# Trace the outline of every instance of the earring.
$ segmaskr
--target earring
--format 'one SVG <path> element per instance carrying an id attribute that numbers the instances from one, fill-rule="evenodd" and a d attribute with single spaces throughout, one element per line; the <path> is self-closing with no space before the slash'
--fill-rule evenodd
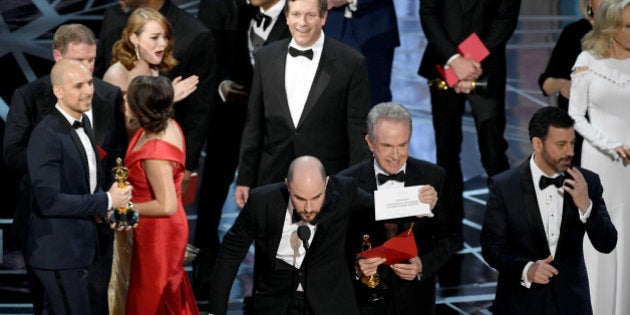
<path id="1" fill-rule="evenodd" d="M 140 59 L 139 48 L 138 50 L 138 45 L 136 45 L 138 44 L 134 45 L 135 53 L 137 59 L 139 60 Z"/>
<path id="2" fill-rule="evenodd" d="M 593 17 L 593 12 L 592 7 L 590 4 L 587 8 L 587 14 L 589 17 Z"/>

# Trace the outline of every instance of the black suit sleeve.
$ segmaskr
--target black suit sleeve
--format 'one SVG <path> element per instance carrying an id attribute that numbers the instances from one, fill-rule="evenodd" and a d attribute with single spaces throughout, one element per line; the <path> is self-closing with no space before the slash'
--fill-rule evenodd
<path id="1" fill-rule="evenodd" d="M 246 121 L 241 142 L 241 150 L 239 160 L 237 185 L 252 187 L 256 185 L 258 170 L 260 164 L 261 146 L 265 129 L 264 109 L 262 87 L 262 80 L 260 66 L 262 61 L 255 55 L 256 59 L 252 85 L 249 98 L 247 112 Z"/>
<path id="2" fill-rule="evenodd" d="M 491 53 L 497 49 L 503 49 L 506 43 L 511 36 L 515 29 L 517 24 L 520 7 L 520 0 L 502 0 L 497 2 L 499 4 L 493 17 L 493 20 L 484 36 L 480 38 Z"/>
<path id="3" fill-rule="evenodd" d="M 176 119 L 181 126 L 185 135 L 186 145 L 186 170 L 195 170 L 198 166 L 200 154 L 206 139 L 208 124 L 214 108 L 217 90 L 215 42 L 211 30 L 198 34 L 188 52 L 179 65 L 168 74 L 171 80 L 180 75 L 184 79 L 192 75 L 199 75 L 199 83 L 196 90 L 186 98 L 175 104 Z"/>
<path id="4" fill-rule="evenodd" d="M 443 0 L 422 0 L 420 3 L 420 12 L 421 24 L 425 35 L 428 41 L 435 49 L 439 57 L 439 64 L 445 64 L 450 57 L 457 53 L 457 49 L 456 48 L 459 43 L 454 43 L 448 33 L 443 23 L 442 16 L 442 6 L 444 6 Z"/>
<path id="5" fill-rule="evenodd" d="M 530 260 L 517 253 L 518 248 L 511 248 L 508 243 L 509 232 L 507 207 L 504 193 L 500 191 L 500 188 L 492 178 L 489 183 L 489 197 L 486 206 L 486 210 L 485 217 L 481 233 L 481 244 L 483 257 L 488 264 L 513 281 L 520 282 L 522 272 L 524 267 Z"/>
<path id="6" fill-rule="evenodd" d="M 370 157 L 370 153 L 365 142 L 366 129 L 365 122 L 371 103 L 370 98 L 368 76 L 367 68 L 365 58 L 361 57 L 361 61 L 356 64 L 349 82 L 349 90 L 347 96 L 347 121 L 349 148 L 349 165 L 353 165 L 361 162 Z"/>
<path id="7" fill-rule="evenodd" d="M 594 248 L 600 252 L 605 253 L 610 253 L 616 246 L 618 237 L 616 229 L 612 223 L 602 196 L 603 192 L 603 189 L 598 175 L 592 173 L 587 180 L 589 193 L 592 204 L 592 208 L 591 213 L 585 225 L 589 239 Z"/>
<path id="8" fill-rule="evenodd" d="M 442 174 L 439 181 L 434 188 L 438 194 L 438 201 L 432 212 L 435 214 L 433 219 L 435 231 L 433 235 L 433 246 L 431 250 L 420 256 L 422 262 L 423 272 L 423 278 L 427 278 L 431 276 L 455 254 L 462 243 L 461 228 L 461 219 L 458 218 L 453 208 L 445 206 L 446 193 L 445 190 L 445 170 Z"/>
<path id="9" fill-rule="evenodd" d="M 36 128 L 27 147 L 28 167 L 32 191 L 39 208 L 39 215 L 49 217 L 83 218 L 88 219 L 98 216 L 105 217 L 108 201 L 106 193 L 99 189 L 93 194 L 76 194 L 63 191 L 60 186 L 62 182 L 62 167 L 74 167 L 76 172 L 83 172 L 82 168 L 76 169 L 76 165 L 71 166 L 67 165 L 71 159 L 66 156 L 57 134 L 50 128 Z"/>
<path id="10" fill-rule="evenodd" d="M 5 163 L 10 168 L 23 174 L 27 174 L 27 166 L 26 151 L 28 143 L 33 127 L 34 114 L 26 103 L 23 93 L 23 89 L 20 88 L 15 90 L 7 118 L 6 123 L 3 147 Z"/>
<path id="11" fill-rule="evenodd" d="M 254 214 L 255 210 L 261 211 L 264 209 L 253 209 L 255 204 L 257 204 L 256 195 L 252 195 L 237 217 L 236 221 L 224 237 L 218 253 L 214 268 L 212 272 L 208 308 L 209 313 L 214 314 L 225 314 L 229 297 L 230 289 L 238 271 L 240 265 L 248 251 L 254 239 L 255 233 L 255 223 Z"/>

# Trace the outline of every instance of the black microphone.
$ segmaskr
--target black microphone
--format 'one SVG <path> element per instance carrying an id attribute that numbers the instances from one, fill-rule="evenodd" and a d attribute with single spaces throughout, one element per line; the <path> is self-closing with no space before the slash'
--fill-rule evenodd
<path id="1" fill-rule="evenodd" d="M 308 241 L 311 235 L 311 231 L 308 226 L 304 225 L 302 225 L 298 227 L 297 232 L 298 237 L 302 240 L 305 250 L 308 251 L 309 247 Z"/>

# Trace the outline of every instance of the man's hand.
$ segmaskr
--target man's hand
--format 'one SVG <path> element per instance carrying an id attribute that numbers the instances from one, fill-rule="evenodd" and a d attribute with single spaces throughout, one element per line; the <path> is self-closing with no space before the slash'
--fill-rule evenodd
<path id="1" fill-rule="evenodd" d="M 373 257 L 375 258 L 359 258 L 357 261 L 357 270 L 360 271 L 361 275 L 368 277 L 373 275 L 377 273 L 377 269 L 379 265 L 383 264 L 386 260 L 385 258 Z"/>
<path id="2" fill-rule="evenodd" d="M 436 190 L 430 185 L 424 185 L 419 189 L 419 193 L 418 195 L 420 202 L 427 204 L 429 204 L 431 211 L 434 208 L 438 200 L 438 196 Z"/>
<path id="3" fill-rule="evenodd" d="M 477 79 L 481 76 L 483 72 L 480 63 L 472 59 L 461 56 L 453 58 L 449 64 L 457 76 L 459 80 L 468 81 L 473 81 Z"/>
<path id="4" fill-rule="evenodd" d="M 614 149 L 617 154 L 622 158 L 624 163 L 626 164 L 630 164 L 630 145 L 626 144 L 624 144 L 619 146 Z"/>
<path id="5" fill-rule="evenodd" d="M 112 208 L 123 208 L 127 206 L 131 199 L 132 193 L 132 186 L 128 184 L 125 188 L 119 188 L 117 183 L 113 183 L 108 192 L 111 196 Z"/>
<path id="6" fill-rule="evenodd" d="M 417 255 L 409 260 L 409 263 L 401 263 L 395 264 L 390 266 L 393 271 L 397 275 L 402 279 L 410 281 L 416 279 L 418 273 L 422 272 L 423 268 L 422 262 Z"/>
<path id="7" fill-rule="evenodd" d="M 590 205 L 591 202 L 588 193 L 588 187 L 583 175 L 577 168 L 572 167 L 566 170 L 573 179 L 567 177 L 564 184 L 563 189 L 571 195 L 574 203 L 582 213 L 585 213 Z"/>
<path id="8" fill-rule="evenodd" d="M 188 184 L 191 178 L 193 171 L 186 169 L 184 173 L 184 175 L 181 186 L 181 190 L 182 194 L 185 192 L 188 186 Z"/>
<path id="9" fill-rule="evenodd" d="M 340 7 L 345 5 L 349 2 L 346 0 L 329 0 L 327 1 L 328 5 L 328 10 L 330 10 L 332 8 Z"/>
<path id="10" fill-rule="evenodd" d="M 242 104 L 246 104 L 248 95 L 245 90 L 244 86 L 240 85 L 235 82 L 229 80 L 225 80 L 220 85 L 220 89 L 223 96 L 226 102 L 231 103 Z"/>
<path id="11" fill-rule="evenodd" d="M 553 257 L 551 255 L 544 260 L 539 260 L 535 262 L 531 265 L 527 271 L 527 277 L 529 282 L 541 284 L 549 284 L 550 278 L 558 274 L 558 270 L 549 264 L 553 261 Z"/>
<path id="12" fill-rule="evenodd" d="M 241 208 L 243 208 L 248 199 L 249 195 L 250 187 L 246 186 L 237 185 L 235 189 L 235 201 L 237 205 Z"/>
<path id="13" fill-rule="evenodd" d="M 174 102 L 178 102 L 186 97 L 196 90 L 197 86 L 199 82 L 199 77 L 196 75 L 192 75 L 187 78 L 183 80 L 181 76 L 179 76 L 172 80 L 172 84 L 174 91 Z"/>
<path id="14" fill-rule="evenodd" d="M 472 82 L 474 81 L 467 81 L 463 80 L 465 81 L 458 81 L 454 87 L 453 88 L 456 93 L 460 94 L 461 93 L 468 94 L 473 90 L 473 86 Z"/>

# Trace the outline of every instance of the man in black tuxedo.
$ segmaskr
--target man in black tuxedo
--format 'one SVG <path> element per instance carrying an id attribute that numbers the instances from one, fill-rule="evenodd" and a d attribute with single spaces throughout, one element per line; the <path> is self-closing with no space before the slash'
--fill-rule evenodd
<path id="1" fill-rule="evenodd" d="M 393 0 L 328 0 L 329 13 L 324 29 L 327 35 L 353 47 L 365 56 L 368 69 L 372 105 L 393 100 L 390 88 L 392 66 L 394 57 L 394 48 L 400 45 L 396 14 Z"/>
<path id="2" fill-rule="evenodd" d="M 4 156 L 7 166 L 23 175 L 20 202 L 16 210 L 11 231 L 23 243 L 27 230 L 27 225 L 33 203 L 27 169 L 26 149 L 34 128 L 53 108 L 56 101 L 49 74 L 23 86 L 15 90 L 7 119 L 4 143 Z M 115 158 L 124 156 L 127 144 L 124 124 L 122 96 L 120 89 L 95 77 L 92 77 L 94 89 L 91 108 L 85 113 L 92 125 L 94 142 L 97 146 L 103 173 L 101 185 L 107 188 L 113 181 L 111 169 L 115 166 Z M 113 232 L 107 224 L 98 218 L 97 230 L 98 236 L 98 250 L 93 264 L 91 268 L 90 287 L 92 310 L 95 314 L 108 314 L 107 291 L 111 270 L 113 250 Z M 96 53 L 96 40 L 91 30 L 80 24 L 61 25 L 55 33 L 53 41 L 53 57 L 56 62 L 63 60 L 75 60 L 80 62 L 92 72 Z M 35 312 L 39 313 L 42 301 L 34 301 Z M 34 290 L 38 292 L 36 280 Z"/>
<path id="3" fill-rule="evenodd" d="M 212 274 L 209 307 L 210 314 L 225 314 L 231 286 L 240 264 L 254 240 L 255 246 L 253 314 L 359 314 L 352 289 L 351 276 L 347 267 L 344 240 L 350 212 L 355 210 L 372 208 L 374 198 L 359 189 L 354 181 L 348 178 L 334 176 L 328 177 L 321 162 L 310 155 L 296 158 L 290 166 L 285 182 L 266 185 L 252 190 L 249 200 L 224 238 Z M 309 234 L 298 239 L 300 231 L 306 227 Z"/>
<path id="4" fill-rule="evenodd" d="M 106 193 L 101 188 L 99 178 L 103 177 L 97 147 L 93 140 L 91 123 L 85 112 L 91 108 L 93 89 L 92 71 L 75 60 L 60 60 L 54 65 L 50 75 L 53 91 L 58 101 L 49 114 L 45 116 L 33 131 L 26 152 L 27 163 L 34 200 L 33 209 L 29 220 L 25 254 L 26 262 L 44 288 L 40 298 L 44 301 L 44 314 L 92 314 L 88 284 L 90 277 L 88 267 L 92 264 L 98 244 L 95 222 L 96 217 L 106 218 L 112 213 L 107 209 L 126 206 L 131 198 L 131 187 L 119 188 L 115 182 Z M 106 295 L 99 298 L 106 299 Z"/>
<path id="5" fill-rule="evenodd" d="M 496 296 L 493 307 L 494 314 L 592 314 L 587 273 L 583 256 L 583 239 L 586 232 L 595 249 L 603 253 L 609 253 L 615 248 L 617 241 L 617 232 L 611 221 L 602 196 L 603 189 L 597 174 L 571 165 L 575 136 L 573 119 L 560 108 L 546 107 L 536 111 L 529 124 L 529 132 L 534 152 L 533 156 L 519 166 L 492 177 L 490 181 L 490 193 L 481 235 L 482 255 L 489 265 L 499 271 Z"/>
<path id="6" fill-rule="evenodd" d="M 463 179 L 460 162 L 462 135 L 461 125 L 466 101 L 470 103 L 477 133 L 478 143 L 482 164 L 489 177 L 510 168 L 506 153 L 508 145 L 503 137 L 505 125 L 506 43 L 511 36 L 516 26 L 520 7 L 520 0 L 421 0 L 420 5 L 420 16 L 423 29 L 428 42 L 418 73 L 428 80 L 442 79 L 435 65 L 452 68 L 460 81 L 453 89 L 443 90 L 431 87 L 431 104 L 436 146 L 437 163 L 447 171 L 446 199 L 462 219 L 464 215 L 463 202 Z M 469 58 L 458 54 L 457 46 L 472 33 L 477 34 L 490 53 L 481 64 Z M 459 266 L 455 257 L 440 274 L 440 285 L 459 285 Z M 475 92 L 470 94 L 472 81 L 479 79 L 482 75 L 487 78 L 488 86 L 486 93 Z"/>
<path id="7" fill-rule="evenodd" d="M 377 222 L 360 213 L 352 214 L 346 242 L 351 263 L 355 261 L 355 255 L 361 251 L 362 237 L 367 234 L 373 247 L 381 245 L 390 238 L 409 229 L 412 223 L 418 254 L 407 263 L 394 265 L 391 268 L 382 264 L 381 258 L 359 259 L 356 266 L 357 280 L 354 284 L 361 314 L 435 314 L 435 283 L 434 274 L 457 250 L 461 242 L 460 227 L 453 209 L 444 206 L 444 201 L 439 201 L 434 205 L 432 218 L 426 217 L 421 218 L 411 217 Z M 445 171 L 440 167 L 428 162 L 408 157 L 408 147 L 411 135 L 412 124 L 410 112 L 401 105 L 393 103 L 381 103 L 372 108 L 367 118 L 368 132 L 366 140 L 374 157 L 341 172 L 338 174 L 356 179 L 360 188 L 369 192 L 378 190 L 420 185 L 425 185 L 420 191 L 428 194 L 437 190 L 437 196 L 444 195 Z M 358 280 L 362 273 L 370 277 L 377 269 L 379 275 L 388 288 L 383 300 L 371 303 L 363 296 L 366 286 Z M 353 273 L 355 269 L 354 262 L 350 267 Z"/>
<path id="8" fill-rule="evenodd" d="M 236 203 L 241 207 L 245 204 L 250 188 L 282 180 L 290 162 L 297 156 L 312 155 L 321 160 L 329 174 L 333 174 L 368 157 L 369 153 L 363 139 L 365 133 L 364 122 L 370 106 L 368 77 L 364 58 L 352 48 L 324 36 L 322 29 L 327 16 L 327 0 L 289 0 L 285 8 L 288 26 L 293 38 L 278 41 L 261 48 L 255 55 L 254 77 L 249 99 L 245 128 L 243 133 L 235 195 Z"/>
<path id="9" fill-rule="evenodd" d="M 207 142 L 213 147 L 222 149 L 222 154 L 206 154 L 198 202 L 197 221 L 195 231 L 195 245 L 201 250 L 194 262 L 194 288 L 196 295 L 205 297 L 210 280 L 209 278 L 219 245 L 218 229 L 223 206 L 236 170 L 247 105 L 247 98 L 251 85 L 253 66 L 253 53 L 261 46 L 290 36 L 284 13 L 285 0 L 254 0 L 249 4 L 243 1 L 238 4 L 234 1 L 201 0 L 198 18 L 211 28 L 217 43 L 217 60 L 223 61 L 218 64 L 219 77 L 222 81 L 219 88 L 220 99 L 216 101 L 217 106 L 209 124 Z"/>
<path id="10" fill-rule="evenodd" d="M 140 7 L 149 7 L 159 11 L 169 22 L 172 28 L 174 41 L 173 56 L 179 61 L 178 65 L 166 74 L 172 80 L 177 77 L 187 78 L 192 75 L 198 75 L 199 83 L 196 90 L 183 100 L 179 101 L 175 107 L 175 118 L 182 128 L 186 142 L 186 171 L 183 185 L 186 185 L 193 171 L 197 169 L 201 152 L 206 140 L 209 119 L 212 114 L 216 93 L 216 73 L 215 44 L 213 34 L 201 23 L 194 16 L 179 8 L 170 0 L 125 0 L 118 4 L 109 7 L 104 14 L 98 43 L 95 70 L 95 74 L 101 78 L 110 65 L 112 58 L 112 48 L 115 42 L 121 38 L 121 34 L 126 24 L 131 11 Z"/>

